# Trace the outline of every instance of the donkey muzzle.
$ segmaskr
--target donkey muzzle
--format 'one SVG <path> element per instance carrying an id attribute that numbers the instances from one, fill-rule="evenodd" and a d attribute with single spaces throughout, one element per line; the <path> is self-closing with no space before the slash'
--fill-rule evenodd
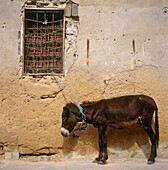
<path id="1" fill-rule="evenodd" d="M 69 136 L 69 130 L 68 130 L 63 127 L 62 126 L 61 131 L 62 136 L 66 137 Z"/>

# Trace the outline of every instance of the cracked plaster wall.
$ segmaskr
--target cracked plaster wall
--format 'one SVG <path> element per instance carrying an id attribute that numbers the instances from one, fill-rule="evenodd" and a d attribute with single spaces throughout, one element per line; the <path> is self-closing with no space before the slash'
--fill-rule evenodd
<path id="1" fill-rule="evenodd" d="M 103 1 L 76 0 L 75 2 L 79 4 L 79 22 L 70 18 L 66 18 L 67 25 L 66 29 L 65 50 L 65 70 L 66 76 L 62 76 L 58 77 L 59 81 L 66 87 L 73 99 L 79 103 L 86 101 L 94 101 L 99 99 L 131 94 L 144 94 L 149 95 L 155 99 L 158 105 L 159 111 L 160 135 L 160 148 L 158 156 L 163 158 L 167 158 L 168 138 L 167 128 L 168 120 L 167 114 L 168 88 L 167 80 L 168 76 L 167 67 L 168 64 L 167 57 L 167 13 L 164 12 L 167 2 L 156 0 L 149 1 L 143 0 L 136 1 L 130 0 L 125 2 L 124 0 Z M 0 3 L 1 12 L 0 31 L 0 50 L 1 54 L 0 67 L 0 152 L 1 156 L 6 152 L 18 152 L 22 155 L 35 155 L 44 154 L 48 155 L 55 154 L 54 160 L 66 158 L 90 155 L 93 157 L 98 151 L 98 143 L 97 132 L 95 128 L 90 125 L 79 139 L 73 138 L 63 139 L 60 133 L 62 107 L 71 100 L 62 92 L 58 85 L 51 76 L 45 76 L 41 78 L 34 78 L 30 76 L 20 76 L 22 64 L 21 64 L 18 45 L 21 25 L 21 9 L 25 2 L 24 0 L 5 1 Z M 131 129 L 125 130 L 120 130 L 108 129 L 108 144 L 109 156 L 114 157 L 144 157 L 149 155 L 149 145 L 147 136 L 141 127 L 136 126 L 132 132 Z M 90 40 L 89 57 L 89 66 L 86 65 L 87 51 L 87 40 Z M 133 40 L 135 41 L 135 53 L 132 44 Z M 144 57 L 142 47 L 144 47 Z M 51 100 L 55 98 L 54 102 Z"/>

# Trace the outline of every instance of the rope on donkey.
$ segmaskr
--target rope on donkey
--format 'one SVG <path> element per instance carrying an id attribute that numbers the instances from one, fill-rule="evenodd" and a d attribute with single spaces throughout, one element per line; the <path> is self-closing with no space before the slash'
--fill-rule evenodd
<path id="1" fill-rule="evenodd" d="M 77 104 L 72 98 L 68 92 L 62 85 L 55 76 L 53 71 L 52 73 L 51 71 L 51 73 L 53 76 L 56 82 L 57 84 L 58 82 L 58 84 L 60 88 L 60 89 L 64 90 L 71 100 L 74 105 L 77 106 L 82 116 L 82 122 L 85 122 L 86 121 L 86 117 L 84 113 L 83 114 L 83 109 L 80 104 Z M 53 101 L 57 100 L 55 99 L 51 100 Z"/>

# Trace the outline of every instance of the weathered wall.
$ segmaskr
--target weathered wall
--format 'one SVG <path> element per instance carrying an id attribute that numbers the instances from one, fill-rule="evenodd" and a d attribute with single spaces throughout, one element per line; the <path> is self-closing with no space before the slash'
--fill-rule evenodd
<path id="1" fill-rule="evenodd" d="M 168 14 L 162 10 L 167 5 L 167 1 L 163 0 L 131 0 L 127 1 L 121 0 L 113 0 L 89 1 L 75 0 L 79 5 L 79 22 L 68 19 L 67 35 L 65 41 L 65 70 L 66 76 L 58 77 L 61 83 L 67 88 L 74 100 L 79 103 L 85 101 L 94 101 L 99 99 L 131 94 L 144 94 L 149 95 L 155 99 L 158 105 L 159 111 L 160 135 L 159 156 L 164 158 L 168 157 L 167 153 L 168 149 L 168 135 L 167 131 L 168 125 L 168 85 L 167 80 L 168 76 L 167 67 L 168 63 L 167 54 L 168 37 L 167 30 L 168 25 L 167 20 Z M 4 1 L 0 0 L 0 14 L 2 19 L 0 21 L 0 53 L 1 57 L 0 64 L 0 147 L 0 154 L 7 152 L 19 152 L 21 155 L 56 154 L 54 158 L 58 160 L 65 157 L 93 155 L 97 153 L 98 146 L 97 141 L 97 130 L 90 125 L 79 139 L 70 137 L 65 139 L 60 135 L 61 117 L 62 108 L 70 99 L 62 94 L 57 83 L 49 75 L 42 78 L 34 78 L 30 76 L 21 76 L 22 56 L 20 56 L 19 41 L 18 33 L 21 28 L 21 11 L 25 1 L 23 0 Z M 146 157 L 149 153 L 149 145 L 147 136 L 141 127 L 135 126 L 133 132 L 131 129 L 125 130 L 120 130 L 108 129 L 108 137 L 109 155 L 113 157 Z M 87 55 L 87 38 L 90 42 L 89 56 L 90 56 L 89 67 L 85 63 Z M 132 43 L 134 39 L 135 43 L 135 53 L 133 53 Z M 142 46 L 144 46 L 144 57 L 142 51 Z M 53 97 L 57 97 L 55 101 L 52 101 Z"/>

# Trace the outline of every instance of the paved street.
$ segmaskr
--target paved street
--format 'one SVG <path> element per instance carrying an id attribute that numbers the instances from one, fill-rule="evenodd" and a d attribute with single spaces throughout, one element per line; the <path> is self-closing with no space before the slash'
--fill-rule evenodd
<path id="1" fill-rule="evenodd" d="M 54 162 L 34 162 L 19 160 L 18 161 L 14 160 L 0 160 L 0 170 L 168 170 L 168 159 L 157 159 L 156 163 L 152 165 L 147 165 L 145 159 L 141 160 L 143 159 L 116 159 L 118 160 L 109 161 L 108 164 L 104 165 L 93 164 L 91 160 L 72 161 Z"/>

